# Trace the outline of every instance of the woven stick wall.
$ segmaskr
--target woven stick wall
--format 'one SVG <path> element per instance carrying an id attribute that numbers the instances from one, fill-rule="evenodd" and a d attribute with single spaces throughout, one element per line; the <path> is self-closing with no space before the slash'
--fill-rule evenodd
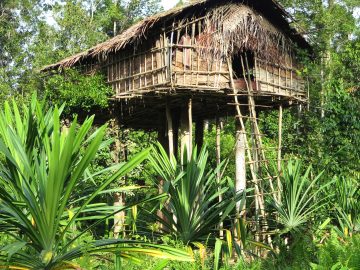
<path id="1" fill-rule="evenodd" d="M 168 93 L 169 90 L 178 90 L 182 88 L 207 91 L 207 92 L 231 89 L 229 71 L 225 59 L 229 57 L 239 62 L 239 56 L 245 52 L 249 51 L 257 57 L 256 65 L 252 67 L 257 80 L 255 88 L 259 93 L 289 96 L 293 96 L 298 99 L 305 99 L 304 84 L 301 78 L 297 74 L 291 48 L 291 42 L 267 20 L 246 5 L 237 3 L 217 6 L 209 10 L 205 16 L 198 17 L 182 18 L 169 23 L 142 44 L 135 47 L 110 53 L 103 67 L 107 69 L 108 82 L 113 88 L 117 98 L 129 98 L 146 94 L 152 91 Z M 243 81 L 235 81 L 236 85 L 241 89 L 245 90 Z"/>

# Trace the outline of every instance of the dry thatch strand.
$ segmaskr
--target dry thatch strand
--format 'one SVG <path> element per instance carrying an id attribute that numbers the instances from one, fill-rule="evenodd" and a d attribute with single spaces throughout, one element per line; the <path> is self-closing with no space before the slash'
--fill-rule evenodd
<path id="1" fill-rule="evenodd" d="M 240 52 L 251 51 L 260 57 L 267 59 L 278 58 L 286 53 L 289 54 L 291 46 L 291 41 L 281 32 L 277 29 L 265 18 L 248 6 L 240 3 L 231 3 L 217 7 L 209 11 L 205 21 L 203 33 L 207 33 L 207 37 L 199 40 L 200 47 L 204 48 L 208 48 L 206 53 L 212 52 L 214 56 L 227 57 Z"/>

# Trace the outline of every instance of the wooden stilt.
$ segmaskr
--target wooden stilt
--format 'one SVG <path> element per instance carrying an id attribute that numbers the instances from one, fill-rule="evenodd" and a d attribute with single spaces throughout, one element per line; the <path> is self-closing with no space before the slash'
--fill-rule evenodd
<path id="1" fill-rule="evenodd" d="M 166 105 L 166 112 L 167 128 L 168 146 L 169 156 L 173 156 L 174 154 L 174 138 L 173 123 L 171 110 L 169 100 L 167 100 Z"/>
<path id="2" fill-rule="evenodd" d="M 219 117 L 216 117 L 216 163 L 217 167 L 220 165 L 221 161 L 221 121 Z M 220 183 L 221 179 L 221 173 L 220 169 L 217 173 L 216 178 L 217 176 L 217 182 Z M 222 239 L 223 235 L 223 223 L 220 223 L 220 236 Z M 219 195 L 219 200 L 221 203 L 222 199 L 222 195 Z M 221 188 L 219 185 L 219 189 Z"/>
<path id="3" fill-rule="evenodd" d="M 165 111 L 161 111 L 160 113 L 159 120 L 158 131 L 157 129 L 158 135 L 158 140 L 159 142 L 163 147 L 166 151 L 168 154 L 169 150 L 169 147 L 167 135 L 166 122 L 167 121 L 166 117 L 166 113 Z"/>
<path id="4" fill-rule="evenodd" d="M 277 180 L 278 202 L 282 201 L 281 200 L 281 196 L 282 186 L 280 178 L 281 171 L 281 167 L 282 149 L 282 124 L 283 112 L 283 108 L 281 104 L 279 107 L 279 117 L 278 130 L 279 128 L 278 135 L 278 144 L 277 163 L 277 167 L 278 173 Z"/>
<path id="5" fill-rule="evenodd" d="M 209 122 L 209 120 L 205 120 L 204 123 L 204 129 L 205 131 L 209 131 L 209 125 L 210 127 Z"/>
<path id="6" fill-rule="evenodd" d="M 160 124 L 158 130 L 158 140 L 159 142 L 168 153 L 168 142 L 166 134 L 167 133 L 165 127 L 165 117 L 162 117 L 162 114 L 160 117 Z M 163 187 L 164 185 L 164 179 L 163 179 L 160 177 L 158 177 L 158 184 L 159 194 L 162 194 L 164 191 Z M 157 214 L 160 219 L 165 220 L 166 217 L 165 216 L 160 209 Z M 160 226 L 164 231 L 164 228 L 161 224 Z"/>
<path id="7" fill-rule="evenodd" d="M 218 116 L 217 118 L 216 116 L 216 165 L 219 166 L 221 162 L 221 121 Z M 220 170 L 217 174 L 217 178 L 219 182 L 220 180 L 221 174 Z"/>
<path id="8" fill-rule="evenodd" d="M 199 117 L 196 119 L 195 128 L 195 144 L 198 150 L 199 153 L 203 145 L 204 133 L 204 122 L 203 118 Z"/>
<path id="9" fill-rule="evenodd" d="M 173 119 L 173 115 L 171 109 L 169 100 L 167 100 L 166 105 L 166 111 L 167 129 L 168 148 L 168 154 L 170 158 L 174 156 L 175 156 L 174 147 L 174 138 Z M 173 213 L 172 217 L 175 223 L 177 223 L 177 218 Z M 165 207 L 169 210 L 170 210 L 168 204 L 166 204 Z"/>
<path id="10" fill-rule="evenodd" d="M 192 103 L 190 98 L 189 98 L 187 103 L 187 107 L 182 107 L 180 122 L 181 136 L 181 158 L 180 156 L 182 165 L 184 162 L 183 157 L 184 159 L 184 154 L 186 151 L 187 155 L 187 158 L 190 159 L 192 147 Z"/>
<path id="11" fill-rule="evenodd" d="M 188 146 L 189 144 L 188 151 L 188 159 L 190 159 L 192 152 L 193 147 L 192 144 L 193 144 L 192 141 L 193 136 L 192 125 L 193 120 L 192 119 L 192 100 L 193 99 L 189 98 L 188 105 L 188 123 L 189 131 Z"/>
<path id="12" fill-rule="evenodd" d="M 180 118 L 180 113 L 181 113 L 179 109 L 175 109 L 173 115 L 173 130 L 174 148 L 174 154 L 176 158 L 178 158 L 179 140 L 179 136 Z"/>
<path id="13" fill-rule="evenodd" d="M 240 124 L 236 122 L 236 132 L 235 155 L 235 186 L 236 192 L 242 192 L 246 190 L 246 153 L 245 147 L 246 149 L 245 142 L 245 130 L 242 129 Z M 237 214 L 240 216 L 245 216 L 245 205 L 241 210 L 240 207 L 240 202 L 237 202 L 236 206 Z"/>

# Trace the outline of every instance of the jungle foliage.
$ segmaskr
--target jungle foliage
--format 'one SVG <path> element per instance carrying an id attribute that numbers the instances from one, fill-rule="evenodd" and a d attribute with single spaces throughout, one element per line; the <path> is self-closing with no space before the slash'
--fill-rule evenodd
<path id="1" fill-rule="evenodd" d="M 221 160 L 229 160 L 228 166 L 222 166 L 222 179 L 217 183 L 215 175 L 217 170 L 215 156 L 215 124 L 210 120 L 204 134 L 208 149 L 193 154 L 191 160 L 183 167 L 165 154 L 156 144 L 156 134 L 130 130 L 123 130 L 116 134 L 124 144 L 118 156 L 123 163 L 115 166 L 112 150 L 113 129 L 108 127 L 94 127 L 92 116 L 79 125 L 75 114 L 81 110 L 90 113 L 108 106 L 107 97 L 112 93 L 102 82 L 102 75 L 85 76 L 71 70 L 49 77 L 38 72 L 41 68 L 113 36 L 141 18 L 161 10 L 159 0 L 132 0 L 128 1 L 98 0 L 75 1 L 3 0 L 0 4 L 0 149 L 0 267 L 10 265 L 27 269 L 108 269 L 121 266 L 125 269 L 274 269 L 359 269 L 360 191 L 360 36 L 359 5 L 357 0 L 279 0 L 294 17 L 292 24 L 306 36 L 313 48 L 312 58 L 303 57 L 304 69 L 300 71 L 309 81 L 310 105 L 285 109 L 283 119 L 283 157 L 288 160 L 282 167 L 283 196 L 280 202 L 267 197 L 265 206 L 276 218 L 269 222 L 275 233 L 272 238 L 272 248 L 264 243 L 257 243 L 251 227 L 251 220 L 214 219 L 217 213 L 235 218 L 234 201 L 241 199 L 232 190 L 232 179 L 234 175 L 234 120 L 223 119 Z M 265 146 L 273 147 L 278 145 L 278 111 L 259 112 L 260 132 L 266 135 Z M 113 234 L 114 194 L 119 192 L 125 194 L 126 207 L 122 209 L 126 217 L 124 233 L 116 240 Z M 60 123 L 61 115 L 72 120 L 68 131 L 61 131 Z M 166 183 L 164 194 L 158 195 L 158 175 L 162 175 Z M 259 250 L 268 250 L 267 258 L 255 258 L 254 254 Z M 169 208 L 182 216 L 178 222 L 169 214 Z M 153 214 L 161 210 L 167 217 L 161 220 Z M 189 188 L 189 183 L 194 179 L 198 180 L 196 188 Z M 225 226 L 221 240 L 219 229 L 221 220 Z M 41 102 L 31 100 L 31 95 L 36 92 Z M 216 200 L 220 194 L 227 203 L 221 204 Z M 167 231 L 160 231 L 160 224 L 167 226 Z M 152 146 L 151 156 L 144 150 Z M 146 260 L 147 264 L 138 264 L 140 260 Z"/>

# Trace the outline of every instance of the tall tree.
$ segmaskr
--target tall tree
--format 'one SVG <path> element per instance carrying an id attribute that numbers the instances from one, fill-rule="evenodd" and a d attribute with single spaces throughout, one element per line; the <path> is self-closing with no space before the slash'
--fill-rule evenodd
<path id="1" fill-rule="evenodd" d="M 294 24 L 308 39 L 314 49 L 314 59 L 306 63 L 303 73 L 309 77 L 310 99 L 310 105 L 309 110 L 299 114 L 295 111 L 287 110 L 284 115 L 284 154 L 296 153 L 320 170 L 325 169 L 328 174 L 343 174 L 347 177 L 357 177 L 360 157 L 360 150 L 357 146 L 360 142 L 360 94 L 359 89 L 360 67 L 360 52 L 359 17 L 355 17 L 355 9 L 358 1 L 346 0 L 342 1 L 302 0 L 280 0 L 294 17 Z M 272 113 L 263 126 L 264 132 L 276 139 L 277 129 L 277 113 Z"/>
<path id="2" fill-rule="evenodd" d="M 28 92 L 38 91 L 41 87 L 43 78 L 38 72 L 41 67 L 88 48 L 122 31 L 137 20 L 161 10 L 159 0 L 132 0 L 128 1 L 110 0 L 56 0 L 48 2 L 37 0 L 2 0 L 0 6 L 0 101 L 11 95 L 20 94 L 24 95 Z"/>
<path id="3" fill-rule="evenodd" d="M 25 66 L 29 65 L 29 59 L 27 53 L 27 45 L 32 41 L 32 37 L 35 30 L 33 26 L 38 17 L 34 15 L 38 13 L 40 4 L 38 0 L 26 0 L 22 1 L 18 0 L 5 0 L 0 2 L 0 92 L 3 97 L 16 94 L 25 90 L 23 89 L 19 89 L 19 84 L 18 80 L 23 76 L 26 70 Z"/>

